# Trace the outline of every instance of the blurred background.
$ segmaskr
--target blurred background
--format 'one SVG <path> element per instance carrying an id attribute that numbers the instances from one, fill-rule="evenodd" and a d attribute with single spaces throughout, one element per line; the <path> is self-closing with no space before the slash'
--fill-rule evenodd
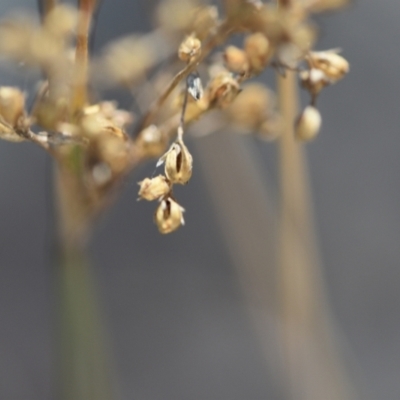
<path id="1" fill-rule="evenodd" d="M 121 399 L 286 400 L 273 334 L 279 322 L 274 304 L 273 272 L 270 260 L 265 259 L 266 308 L 256 309 L 245 292 L 251 286 L 239 266 L 241 254 L 252 254 L 262 258 L 259 248 L 265 239 L 265 251 L 274 246 L 267 236 L 273 233 L 278 188 L 276 144 L 226 135 L 192 138 L 188 144 L 194 155 L 194 175 L 190 184 L 176 192 L 186 211 L 186 226 L 170 236 L 161 236 L 152 221 L 153 205 L 137 201 L 137 182 L 153 172 L 154 161 L 142 166 L 130 178 L 119 200 L 97 225 L 91 248 L 93 267 L 115 382 Z M 351 380 L 363 400 L 400 398 L 400 341 L 398 337 L 400 326 L 400 244 L 400 147 L 398 102 L 400 53 L 396 44 L 400 3 L 396 0 L 361 0 L 342 12 L 317 17 L 321 32 L 317 49 L 341 48 L 352 69 L 345 79 L 322 93 L 319 104 L 323 119 L 323 129 L 317 140 L 307 146 L 317 237 L 326 296 Z M 46 154 L 31 144 L 17 145 L 1 141 L 0 150 L 0 398 L 6 400 L 53 399 L 55 334 L 54 327 L 53 267 L 51 261 L 52 204 L 51 163 Z M 150 30 L 155 1 L 103 0 L 96 27 L 95 47 L 99 48 L 113 38 L 136 31 L 143 32 Z M 237 231 L 227 200 L 217 194 L 218 188 L 228 194 L 232 187 L 222 184 L 231 171 L 237 178 L 237 189 L 231 198 L 243 220 L 242 231 Z M 33 77 L 21 69 L 0 68 L 0 85 L 21 85 L 29 90 Z M 1 0 L 0 16 L 18 8 L 36 10 L 36 3 L 29 0 Z M 262 314 L 262 330 L 253 323 L 256 313 Z M 241 234 L 246 245 L 242 252 L 236 241 Z M 257 223 L 253 210 L 266 210 Z"/>

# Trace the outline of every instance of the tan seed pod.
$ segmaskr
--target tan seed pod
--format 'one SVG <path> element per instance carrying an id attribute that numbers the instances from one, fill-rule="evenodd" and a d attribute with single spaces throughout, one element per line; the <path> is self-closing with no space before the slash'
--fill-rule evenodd
<path id="1" fill-rule="evenodd" d="M 247 37 L 244 44 L 244 49 L 247 55 L 251 68 L 258 72 L 263 70 L 270 60 L 273 52 L 272 47 L 267 37 L 261 33 L 255 33 L 248 36 Z"/>
<path id="2" fill-rule="evenodd" d="M 14 127 L 16 126 L 19 119 L 24 113 L 25 99 L 25 95 L 17 88 L 3 86 L 5 87 L 0 87 L 0 117 L 7 123 Z"/>
<path id="3" fill-rule="evenodd" d="M 24 138 L 17 134 L 13 128 L 1 122 L 0 123 L 0 139 L 1 139 L 13 142 L 20 142 L 25 140 Z"/>
<path id="4" fill-rule="evenodd" d="M 243 50 L 238 48 L 235 46 L 228 46 L 225 50 L 223 55 L 225 64 L 228 69 L 232 72 L 243 74 L 249 71 L 249 61 L 247 55 Z"/>
<path id="5" fill-rule="evenodd" d="M 173 143 L 168 151 L 160 159 L 157 164 L 158 166 L 165 162 L 165 173 L 167 177 L 172 183 L 177 184 L 185 184 L 188 182 L 192 175 L 193 158 L 185 145 L 181 139 L 179 139 Z"/>
<path id="6" fill-rule="evenodd" d="M 333 83 L 340 79 L 349 72 L 349 64 L 347 60 L 343 57 L 338 54 L 336 50 L 327 50 L 329 51 L 310 52 L 307 58 L 307 60 L 311 68 L 320 69 L 331 81 Z"/>
<path id="7" fill-rule="evenodd" d="M 184 224 L 183 212 L 186 210 L 182 207 L 175 201 L 169 197 L 162 200 L 156 210 L 154 218 L 156 224 L 161 234 L 166 234 L 170 233 L 174 231 Z"/>
<path id="8" fill-rule="evenodd" d="M 325 74 L 322 70 L 316 68 L 312 68 L 309 70 L 300 71 L 299 76 L 301 81 L 301 85 L 313 95 L 316 96 L 323 88 L 332 83 L 331 81 Z"/>
<path id="9" fill-rule="evenodd" d="M 188 35 L 180 45 L 178 50 L 178 54 L 179 58 L 183 61 L 188 62 L 195 56 L 199 55 L 201 50 L 201 43 L 199 39 L 192 35 L 189 36 Z"/>
<path id="10" fill-rule="evenodd" d="M 303 141 L 307 141 L 311 140 L 315 138 L 319 132 L 322 123 L 322 119 L 320 113 L 315 107 L 311 106 L 307 106 L 299 117 L 296 123 L 295 130 L 295 135 L 297 139 Z"/>
<path id="11" fill-rule="evenodd" d="M 232 74 L 225 70 L 226 71 L 222 71 L 218 74 L 210 81 L 207 89 L 208 99 L 211 105 L 221 108 L 225 108 L 229 106 L 240 92 L 240 87 L 238 82 L 233 78 Z"/>
<path id="12" fill-rule="evenodd" d="M 143 181 L 139 182 L 140 187 L 139 192 L 139 199 L 144 199 L 150 201 L 156 200 L 162 197 L 167 195 L 171 190 L 171 184 L 164 175 L 160 175 L 153 178 L 145 178 Z"/>

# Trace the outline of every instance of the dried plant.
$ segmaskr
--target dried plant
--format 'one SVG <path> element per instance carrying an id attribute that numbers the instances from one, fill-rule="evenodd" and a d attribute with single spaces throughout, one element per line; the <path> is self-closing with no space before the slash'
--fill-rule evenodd
<path id="1" fill-rule="evenodd" d="M 285 142 L 293 140 L 306 141 L 314 139 L 320 130 L 322 119 L 317 107 L 317 100 L 322 89 L 340 80 L 349 70 L 349 64 L 336 50 L 314 51 L 318 31 L 312 20 L 313 14 L 337 9 L 347 4 L 347 0 L 285 0 L 264 2 L 256 0 L 224 0 L 221 15 L 215 6 L 199 0 L 162 0 L 157 9 L 157 28 L 149 34 L 127 36 L 109 44 L 98 58 L 89 57 L 89 37 L 97 0 L 79 0 L 77 9 L 54 0 L 42 0 L 43 17 L 40 25 L 30 16 L 7 17 L 0 24 L 0 53 L 2 57 L 41 70 L 44 78 L 39 86 L 32 109 L 27 112 L 24 93 L 16 87 L 0 87 L 0 138 L 14 142 L 31 141 L 47 151 L 56 161 L 60 240 L 63 253 L 69 263 L 85 244 L 95 218 L 109 206 L 129 173 L 150 158 L 157 159 L 156 167 L 164 166 L 164 174 L 144 179 L 139 183 L 139 199 L 158 202 L 153 219 L 162 234 L 173 232 L 184 224 L 183 209 L 173 194 L 174 185 L 186 185 L 192 176 L 193 158 L 184 140 L 188 126 L 215 113 L 203 135 L 226 129 L 244 134 L 251 133 L 261 139 L 270 140 L 281 138 L 282 161 L 291 155 Z M 138 105 L 139 113 L 119 109 L 113 100 L 95 100 L 99 91 L 115 85 L 130 92 Z M 268 67 L 278 72 L 278 96 L 260 82 L 245 83 L 261 74 Z M 296 119 L 295 88 L 297 83 L 310 93 L 310 102 Z M 288 214 L 292 215 L 290 196 L 297 184 L 290 177 L 283 181 L 282 200 Z M 242 39 L 242 47 L 233 45 L 231 39 L 235 35 Z"/>
<path id="2" fill-rule="evenodd" d="M 220 129 L 224 126 L 243 132 L 251 132 L 266 140 L 278 137 L 282 128 L 282 117 L 276 109 L 273 92 L 261 83 L 243 84 L 267 68 L 274 68 L 284 77 L 288 71 L 295 71 L 302 86 L 310 93 L 311 105 L 304 110 L 297 124 L 296 135 L 299 140 L 309 140 L 319 132 L 321 118 L 315 106 L 318 95 L 323 88 L 341 79 L 349 70 L 348 62 L 334 50 L 312 51 L 317 32 L 310 18 L 313 13 L 337 8 L 346 2 L 326 0 L 288 1 L 278 4 L 255 1 L 224 1 L 223 15 L 218 15 L 217 7 L 193 0 L 166 0 L 157 8 L 158 30 L 145 36 L 129 36 L 111 43 L 98 59 L 89 59 L 88 41 L 96 0 L 80 0 L 78 10 L 56 2 L 45 2 L 42 24 L 38 25 L 29 17 L 6 18 L 0 25 L 0 52 L 2 56 L 41 69 L 45 78 L 41 84 L 30 114 L 25 110 L 25 94 L 17 88 L 0 87 L 0 135 L 3 139 L 17 142 L 28 140 L 40 146 L 56 159 L 60 173 L 59 183 L 66 187 L 64 193 L 69 202 L 65 225 L 66 240 L 81 240 L 87 234 L 93 218 L 106 207 L 128 173 L 149 158 L 160 157 L 157 166 L 165 164 L 165 179 L 155 178 L 142 181 L 139 198 L 161 201 L 154 216 L 161 233 L 170 233 L 183 223 L 182 206 L 177 214 L 172 217 L 170 204 L 177 204 L 172 192 L 173 184 L 187 184 L 192 173 L 192 157 L 184 142 L 185 128 L 211 110 L 219 111 Z M 151 102 L 146 107 L 146 101 L 140 104 L 142 116 L 118 109 L 114 101 L 93 101 L 93 95 L 88 88 L 90 83 L 99 84 L 118 85 L 129 89 L 138 96 L 142 91 Z M 234 33 L 243 36 L 243 48 L 225 44 Z M 210 65 L 204 62 L 216 49 L 222 49 Z M 147 82 L 144 77 L 150 71 L 154 78 Z M 178 58 L 170 57 L 176 47 Z M 38 126 L 42 130 L 34 131 L 31 126 Z M 171 217 L 175 222 L 166 224 Z M 180 63 L 182 68 L 174 74 Z M 162 46 L 168 50 L 157 51 Z"/>

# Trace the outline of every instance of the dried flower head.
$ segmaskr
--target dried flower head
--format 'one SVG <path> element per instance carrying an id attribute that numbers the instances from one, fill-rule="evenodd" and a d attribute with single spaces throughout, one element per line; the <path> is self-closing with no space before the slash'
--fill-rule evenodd
<path id="1" fill-rule="evenodd" d="M 161 234 L 166 234 L 170 233 L 178 229 L 182 225 L 184 225 L 184 220 L 183 216 L 184 208 L 180 206 L 177 202 L 170 197 L 169 197 L 162 200 L 156 210 L 154 219 Z"/>
<path id="2" fill-rule="evenodd" d="M 259 72 L 263 70 L 266 66 L 270 60 L 273 54 L 273 49 L 271 43 L 265 35 L 261 33 L 255 33 L 250 35 L 245 39 L 244 48 L 251 67 L 254 71 Z"/>
<path id="3" fill-rule="evenodd" d="M 156 200 L 167 195 L 167 194 L 171 192 L 171 184 L 165 176 L 161 175 L 153 178 L 145 178 L 143 181 L 139 182 L 140 187 L 138 195 L 140 199 L 144 199 L 150 201 Z"/>
<path id="4" fill-rule="evenodd" d="M 343 76 L 349 72 L 349 65 L 348 61 L 338 54 L 337 55 L 337 50 L 326 50 L 328 51 L 310 52 L 306 58 L 310 68 L 318 69 L 324 73 L 327 78 L 333 83 L 343 78 Z"/>
<path id="5" fill-rule="evenodd" d="M 221 108 L 225 108 L 231 104 L 236 97 L 240 91 L 240 87 L 237 81 L 230 72 L 223 70 L 210 80 L 207 89 L 208 95 L 208 99 L 211 105 Z"/>
<path id="6" fill-rule="evenodd" d="M 249 60 L 246 52 L 239 48 L 235 46 L 228 46 L 225 50 L 223 56 L 225 65 L 229 71 L 234 72 L 240 74 L 246 74 L 249 70 Z"/>
<path id="7" fill-rule="evenodd" d="M 9 124 L 13 127 L 17 127 L 17 122 L 24 113 L 25 101 L 25 94 L 17 88 L 13 87 L 0 87 L 0 116 L 3 121 Z"/>
<path id="8" fill-rule="evenodd" d="M 193 35 L 191 35 L 186 37 L 180 45 L 178 51 L 178 55 L 181 60 L 186 62 L 190 62 L 192 58 L 199 55 L 201 50 L 201 44 L 200 40 Z"/>
<path id="9" fill-rule="evenodd" d="M 157 167 L 165 162 L 165 173 L 167 177 L 172 183 L 177 184 L 186 184 L 192 176 L 192 172 L 193 160 L 191 155 L 187 148 L 181 139 L 178 138 L 171 146 L 167 152 L 161 157 L 157 164 Z"/>

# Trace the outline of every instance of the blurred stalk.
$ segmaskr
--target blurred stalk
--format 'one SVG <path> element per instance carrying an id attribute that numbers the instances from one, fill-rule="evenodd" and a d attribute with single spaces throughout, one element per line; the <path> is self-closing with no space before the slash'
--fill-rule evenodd
<path id="1" fill-rule="evenodd" d="M 86 105 L 88 93 L 87 92 L 88 71 L 89 57 L 89 38 L 92 21 L 97 1 L 98 0 L 79 0 L 79 16 L 77 30 L 75 64 L 75 76 L 71 104 L 71 111 L 73 116 L 75 112 L 81 110 Z"/>
<path id="2" fill-rule="evenodd" d="M 342 360 L 340 348 L 327 304 L 313 226 L 312 205 L 305 159 L 302 146 L 294 139 L 294 123 L 298 110 L 298 99 L 296 74 L 288 71 L 284 77 L 278 75 L 278 85 L 279 107 L 284 120 L 284 130 L 279 144 L 280 158 L 280 186 L 281 194 L 279 264 L 279 290 L 281 302 L 281 315 L 282 333 L 281 338 L 284 366 L 288 380 L 289 398 L 299 400 L 342 400 L 353 399 L 354 395 Z"/>
<path id="3" fill-rule="evenodd" d="M 56 176 L 56 182 L 59 237 L 59 303 L 60 311 L 59 320 L 61 345 L 60 358 L 61 381 L 59 398 L 63 400 L 111 400 L 113 396 L 111 376 L 100 315 L 99 306 L 95 293 L 95 287 L 87 256 L 87 242 L 93 220 L 94 204 L 87 189 L 83 171 L 82 149 L 78 146 L 71 146 L 58 156 L 58 168 Z M 75 113 L 83 108 L 87 102 L 87 92 L 90 26 L 97 0 L 79 0 L 79 17 L 78 21 L 74 77 L 70 102 L 71 118 L 75 118 Z"/>
<path id="4" fill-rule="evenodd" d="M 58 273 L 59 285 L 56 293 L 59 297 L 59 336 L 61 349 L 59 354 L 61 379 L 58 398 L 65 400 L 109 400 L 113 399 L 111 377 L 98 303 L 95 293 L 95 286 L 86 253 L 86 246 L 89 223 L 84 200 L 79 194 L 79 182 L 74 172 L 64 166 L 59 169 L 56 178 L 57 199 L 59 220 L 59 269 Z"/>

